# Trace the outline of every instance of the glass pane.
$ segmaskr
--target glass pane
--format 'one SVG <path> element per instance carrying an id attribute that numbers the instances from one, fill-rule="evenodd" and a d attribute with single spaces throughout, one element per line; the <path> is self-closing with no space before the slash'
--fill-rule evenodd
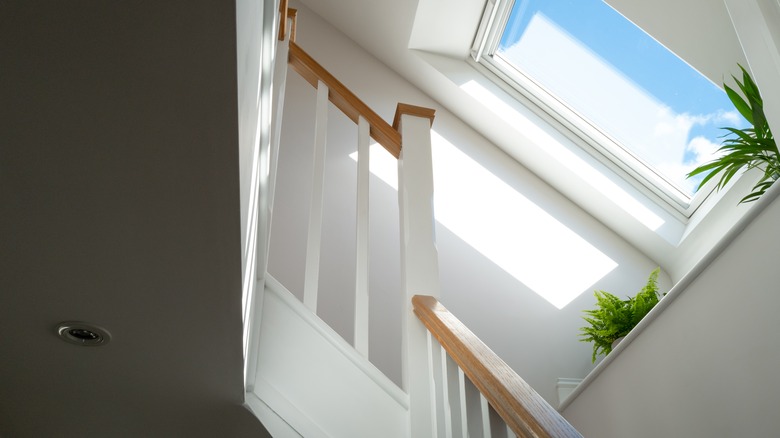
<path id="1" fill-rule="evenodd" d="M 501 40 L 496 56 L 511 64 L 617 142 L 689 196 L 693 194 L 699 180 L 686 180 L 685 174 L 700 164 L 711 160 L 721 141 L 722 126 L 744 126 L 745 122 L 731 104 L 722 90 L 601 0 L 518 0 L 514 6 Z"/>

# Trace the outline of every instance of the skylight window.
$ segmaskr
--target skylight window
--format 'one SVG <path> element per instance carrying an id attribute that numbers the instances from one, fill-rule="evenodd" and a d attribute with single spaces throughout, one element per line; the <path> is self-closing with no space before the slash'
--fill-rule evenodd
<path id="1" fill-rule="evenodd" d="M 522 0 L 503 2 L 497 0 L 495 7 L 488 9 L 483 28 L 475 44 L 475 58 L 496 72 L 526 95 L 531 94 L 548 113 L 573 125 L 580 135 L 613 163 L 625 169 L 645 186 L 671 200 L 681 212 L 690 214 L 699 180 L 688 180 L 684 175 L 700 164 L 711 160 L 720 144 L 721 126 L 736 126 L 744 123 L 722 90 L 601 0 Z"/>

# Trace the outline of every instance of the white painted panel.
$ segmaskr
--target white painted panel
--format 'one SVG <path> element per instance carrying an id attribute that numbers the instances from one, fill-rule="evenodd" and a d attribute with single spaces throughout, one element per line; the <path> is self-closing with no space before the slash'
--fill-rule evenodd
<path id="1" fill-rule="evenodd" d="M 303 305 L 285 290 L 276 291 L 272 288 L 267 287 L 263 310 L 257 377 L 256 393 L 272 410 L 284 409 L 289 414 L 283 418 L 304 436 L 355 437 L 407 437 L 407 412 L 402 391 L 358 354 L 339 336 L 305 309 Z"/>
<path id="2" fill-rule="evenodd" d="M 252 392 L 245 393 L 245 406 L 261 421 L 263 425 L 274 438 L 299 438 L 302 436 L 294 429 L 276 412 L 269 407 L 266 403 L 261 400 Z"/>

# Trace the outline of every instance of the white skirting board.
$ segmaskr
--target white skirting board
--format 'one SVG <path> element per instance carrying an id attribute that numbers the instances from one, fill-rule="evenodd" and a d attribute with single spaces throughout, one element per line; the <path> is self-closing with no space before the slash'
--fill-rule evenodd
<path id="1" fill-rule="evenodd" d="M 566 378 L 558 378 L 557 380 L 556 387 L 558 399 L 558 406 L 560 406 L 576 388 L 582 381 L 584 379 Z"/>

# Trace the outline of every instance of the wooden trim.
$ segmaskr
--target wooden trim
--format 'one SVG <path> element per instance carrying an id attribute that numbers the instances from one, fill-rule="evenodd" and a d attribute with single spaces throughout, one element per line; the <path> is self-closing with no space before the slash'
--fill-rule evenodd
<path id="1" fill-rule="evenodd" d="M 433 297 L 417 295 L 412 298 L 415 314 L 441 344 L 517 436 L 521 438 L 546 438 L 583 437 L 568 422 L 505 363 L 463 324 Z"/>
<path id="2" fill-rule="evenodd" d="M 288 0 L 280 0 L 279 7 L 279 23 L 278 40 L 283 41 L 287 32 L 288 5 Z"/>
<path id="3" fill-rule="evenodd" d="M 297 26 L 297 14 L 298 10 L 294 8 L 287 8 L 287 16 L 291 19 L 291 23 L 290 36 L 289 35 L 290 42 L 295 42 L 296 38 Z"/>
<path id="4" fill-rule="evenodd" d="M 323 82 L 329 87 L 329 100 L 354 122 L 358 124 L 358 118 L 361 114 L 370 124 L 370 135 L 396 158 L 400 157 L 401 143 L 400 134 L 364 103 L 331 74 L 295 43 L 291 41 L 289 53 L 289 65 L 313 86 L 317 86 L 318 80 Z"/>
<path id="5" fill-rule="evenodd" d="M 435 110 L 429 108 L 411 105 L 410 104 L 398 103 L 392 126 L 394 129 L 399 130 L 401 116 L 405 114 L 418 117 L 429 118 L 431 126 L 435 117 Z"/>

